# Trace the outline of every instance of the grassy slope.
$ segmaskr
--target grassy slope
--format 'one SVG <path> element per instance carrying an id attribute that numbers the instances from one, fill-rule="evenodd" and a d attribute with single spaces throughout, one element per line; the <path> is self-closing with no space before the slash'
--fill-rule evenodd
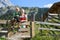
<path id="1" fill-rule="evenodd" d="M 59 40 L 60 38 L 59 36 L 52 36 L 55 34 L 56 35 L 60 34 L 60 32 L 52 31 L 44 30 L 38 31 L 39 25 L 36 25 L 36 28 L 35 33 L 36 33 L 35 37 L 30 40 Z M 50 27 L 49 25 L 45 26 L 47 25 L 42 25 L 45 27 L 49 26 Z M 52 25 L 51 27 L 53 27 Z M 41 28 L 41 25 L 40 26 Z"/>
<path id="2" fill-rule="evenodd" d="M 60 26 L 47 25 L 37 24 L 35 24 L 35 29 L 36 27 L 35 32 L 36 34 L 34 38 L 30 39 L 33 40 L 60 40 L 60 35 L 59 37 L 60 33 L 60 32 L 56 31 L 43 30 L 38 31 L 39 26 L 40 27 L 47 28 L 54 28 L 59 29 L 60 27 Z M 59 23 L 60 21 L 59 19 L 52 18 L 51 21 L 47 21 L 50 22 Z"/>

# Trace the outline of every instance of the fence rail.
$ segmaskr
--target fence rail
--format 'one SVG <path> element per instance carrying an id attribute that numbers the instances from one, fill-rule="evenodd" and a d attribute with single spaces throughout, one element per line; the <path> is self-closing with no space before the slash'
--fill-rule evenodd
<path id="1" fill-rule="evenodd" d="M 49 30 L 56 31 L 60 31 L 60 29 L 56 29 L 50 28 L 39 28 L 39 30 Z"/>
<path id="2" fill-rule="evenodd" d="M 0 32 L 1 33 L 7 33 L 8 31 L 3 30 L 1 31 Z"/>
<path id="3" fill-rule="evenodd" d="M 46 22 L 37 22 L 36 20 L 36 24 L 41 24 L 45 25 L 43 24 L 49 25 L 60 26 L 60 24 L 56 23 L 52 23 Z M 56 31 L 60 31 L 60 29 L 48 28 L 38 28 L 38 30 L 47 30 Z"/>
<path id="4" fill-rule="evenodd" d="M 49 15 L 54 15 L 55 16 L 59 14 L 53 14 L 49 13 Z"/>
<path id="5" fill-rule="evenodd" d="M 60 26 L 60 24 L 59 23 L 55 23 L 43 22 L 39 22 L 35 21 L 37 25 L 38 24 L 45 24 L 49 25 Z"/>

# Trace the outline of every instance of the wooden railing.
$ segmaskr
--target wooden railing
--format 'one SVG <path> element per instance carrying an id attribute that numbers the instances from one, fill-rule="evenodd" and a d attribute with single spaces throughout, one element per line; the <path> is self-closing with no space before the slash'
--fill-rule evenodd
<path id="1" fill-rule="evenodd" d="M 37 22 L 36 20 L 36 24 L 44 24 L 42 25 L 46 24 L 49 25 L 60 26 L 60 24 L 56 23 L 52 23 L 46 22 Z"/>

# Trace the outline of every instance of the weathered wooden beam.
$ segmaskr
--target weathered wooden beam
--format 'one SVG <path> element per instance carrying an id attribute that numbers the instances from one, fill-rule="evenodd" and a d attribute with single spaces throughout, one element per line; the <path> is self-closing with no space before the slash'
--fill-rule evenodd
<path id="1" fill-rule="evenodd" d="M 60 29 L 48 28 L 38 28 L 38 30 L 49 30 L 56 31 L 60 31 Z"/>
<path id="2" fill-rule="evenodd" d="M 0 20 L 0 24 L 6 24 L 7 20 Z"/>
<path id="3" fill-rule="evenodd" d="M 9 31 L 1 30 L 0 33 L 7 33 Z"/>
<path id="4" fill-rule="evenodd" d="M 52 15 L 55 16 L 59 14 L 54 14 L 48 13 L 48 15 Z"/>
<path id="5" fill-rule="evenodd" d="M 30 31 L 30 29 L 28 28 L 21 28 L 19 29 L 20 33 L 22 31 Z"/>
<path id="6" fill-rule="evenodd" d="M 22 23 L 21 25 L 30 25 L 30 22 L 24 22 L 26 23 Z"/>
<path id="7" fill-rule="evenodd" d="M 60 24 L 56 23 L 52 23 L 46 22 L 37 22 L 36 20 L 36 24 L 45 24 L 49 25 L 60 26 Z"/>
<path id="8" fill-rule="evenodd" d="M 28 35 L 24 35 L 26 36 L 21 36 L 21 38 L 30 38 L 32 36 Z"/>

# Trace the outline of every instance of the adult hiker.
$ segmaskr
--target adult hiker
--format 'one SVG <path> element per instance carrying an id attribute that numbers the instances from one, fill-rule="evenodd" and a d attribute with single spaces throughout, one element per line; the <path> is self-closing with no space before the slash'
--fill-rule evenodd
<path id="1" fill-rule="evenodd" d="M 16 6 L 16 10 L 13 14 L 14 19 L 18 22 L 19 22 L 20 11 L 19 13 L 20 9 L 17 7 Z"/>
<path id="2" fill-rule="evenodd" d="M 16 10 L 13 14 L 13 20 L 16 20 L 15 25 L 17 22 L 17 28 L 16 26 L 15 30 L 18 31 L 20 24 L 19 15 L 20 17 L 20 8 L 16 7 Z"/>

